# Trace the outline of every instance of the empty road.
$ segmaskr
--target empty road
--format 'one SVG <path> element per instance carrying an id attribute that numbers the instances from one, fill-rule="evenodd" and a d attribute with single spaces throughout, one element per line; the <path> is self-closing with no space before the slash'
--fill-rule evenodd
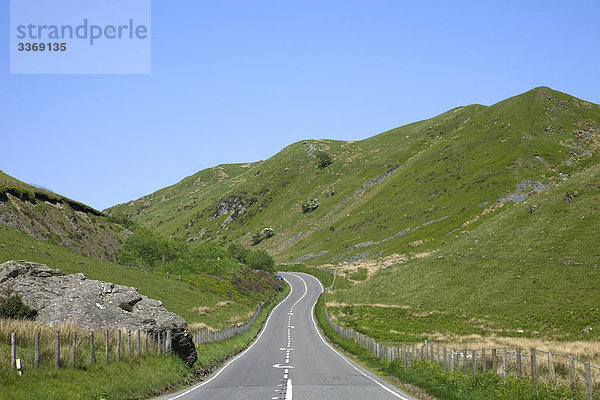
<path id="1" fill-rule="evenodd" d="M 332 348 L 323 338 L 317 328 L 313 315 L 313 308 L 323 288 L 317 279 L 309 275 L 297 273 L 282 273 L 283 278 L 291 285 L 291 293 L 272 312 L 258 338 L 250 347 L 204 381 L 188 389 L 162 397 L 161 400 L 189 400 L 198 399 L 225 400 L 240 399 L 257 400 L 294 399 L 301 400 L 326 399 L 330 400 L 399 399 L 413 399 L 396 388 L 363 369 Z"/>

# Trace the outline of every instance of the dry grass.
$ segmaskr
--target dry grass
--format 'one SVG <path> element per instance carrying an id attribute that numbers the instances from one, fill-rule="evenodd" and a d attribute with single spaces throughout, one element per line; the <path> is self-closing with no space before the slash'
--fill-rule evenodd
<path id="1" fill-rule="evenodd" d="M 437 342 L 442 343 L 447 347 L 476 349 L 481 348 L 504 348 L 502 347 L 529 349 L 534 348 L 538 350 L 571 356 L 585 362 L 589 362 L 594 365 L 600 366 L 600 342 L 592 341 L 573 341 L 567 342 L 553 341 L 531 338 L 502 337 L 493 335 L 485 337 L 476 334 L 464 336 L 445 335 L 437 333 L 430 336 L 430 340 Z"/>
<path id="2" fill-rule="evenodd" d="M 391 265 L 407 261 L 408 257 L 404 254 L 393 253 L 392 255 L 372 260 L 363 260 L 348 264 L 337 269 L 338 274 L 348 279 L 347 276 L 355 272 L 364 267 L 367 271 L 367 281 L 377 274 L 378 271 L 382 269 L 383 265 Z"/>
<path id="3" fill-rule="evenodd" d="M 339 302 L 335 301 L 328 301 L 327 303 L 327 307 L 333 307 L 356 306 L 363 306 L 374 307 L 389 308 L 393 308 L 410 309 L 411 307 L 407 305 L 384 304 L 376 303 L 372 304 L 372 303 L 367 304 L 365 303 L 351 303 L 353 304 Z"/>
<path id="4" fill-rule="evenodd" d="M 57 331 L 60 335 L 61 363 L 65 365 L 70 365 L 72 356 L 73 340 L 76 336 L 77 366 L 87 365 L 91 364 L 90 345 L 90 331 L 77 326 L 71 323 L 65 323 L 52 327 L 34 321 L 22 320 L 0 319 L 0 368 L 9 368 L 11 357 L 10 351 L 12 334 L 15 333 L 16 337 L 17 357 L 22 359 L 24 364 L 29 367 L 33 364 L 35 340 L 35 336 L 39 331 L 40 341 L 40 365 L 53 365 Z M 98 330 L 93 333 L 97 361 L 104 360 L 105 354 L 106 330 Z M 109 330 L 108 336 L 111 361 L 115 356 L 115 351 L 118 340 L 118 330 Z M 128 349 L 128 332 L 121 329 L 121 355 L 124 359 L 130 355 Z M 137 346 L 137 332 L 131 332 L 132 356 L 136 354 Z M 146 341 L 146 332 L 140 332 L 140 341 L 144 349 Z M 151 344 L 150 334 L 148 338 Z"/>
<path id="5" fill-rule="evenodd" d="M 198 307 L 194 307 L 192 310 L 197 313 L 197 314 L 202 316 L 203 315 L 207 314 L 208 312 L 212 310 L 212 308 L 210 307 L 204 306 L 200 306 Z"/>
<path id="6" fill-rule="evenodd" d="M 214 306 L 219 307 L 225 307 L 234 304 L 234 302 L 232 301 L 220 301 Z"/>
<path id="7" fill-rule="evenodd" d="M 201 330 L 206 329 L 214 332 L 216 329 L 204 323 L 198 322 L 194 323 L 192 323 L 188 325 L 189 330 L 192 331 Z"/>

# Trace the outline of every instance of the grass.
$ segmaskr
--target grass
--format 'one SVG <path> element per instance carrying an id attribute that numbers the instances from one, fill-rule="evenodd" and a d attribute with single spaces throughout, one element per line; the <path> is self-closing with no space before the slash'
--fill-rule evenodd
<path id="1" fill-rule="evenodd" d="M 425 339 L 446 343 L 459 341 L 465 343 L 488 340 L 535 343 L 554 342 L 554 348 L 563 353 L 582 340 L 590 344 L 585 349 L 598 349 L 600 333 L 594 329 L 600 322 L 597 288 L 600 283 L 600 257 L 598 252 L 600 227 L 597 223 L 600 200 L 600 167 L 594 166 L 530 199 L 527 204 L 509 205 L 503 213 L 491 217 L 486 223 L 475 224 L 451 243 L 442 246 L 435 256 L 411 260 L 380 271 L 374 278 L 349 289 L 333 293 L 328 299 L 351 307 L 332 307 L 331 313 L 342 323 L 382 341 L 421 341 Z M 566 193 L 580 192 L 570 203 L 565 202 Z M 600 363 L 600 358 L 596 350 L 587 356 Z M 400 306 L 394 308 L 368 306 L 375 303 Z M 530 213 L 530 204 L 537 205 L 537 211 Z"/>
<path id="2" fill-rule="evenodd" d="M 13 371 L 4 368 L 0 369 L 0 398 L 7 399 L 85 399 L 108 400 L 140 398 L 156 393 L 156 389 L 174 385 L 190 377 L 192 373 L 178 357 L 145 356 L 125 362 L 113 363 L 106 365 L 100 363 L 83 369 L 64 368 L 57 370 L 50 368 L 42 368 L 38 370 L 26 369 L 23 376 L 19 376 Z"/>
<path id="3" fill-rule="evenodd" d="M 309 254 L 318 255 L 308 261 L 313 265 L 337 262 L 364 253 L 371 257 L 388 256 L 396 253 L 411 256 L 438 250 L 441 241 L 452 242 L 457 239 L 445 234 L 471 221 L 483 221 L 507 208 L 482 216 L 482 212 L 500 198 L 515 190 L 518 182 L 535 179 L 551 184 L 558 181 L 559 174 L 575 174 L 599 162 L 597 155 L 600 107 L 547 88 L 538 88 L 488 107 L 477 105 L 456 108 L 433 118 L 404 126 L 361 141 L 309 140 L 292 144 L 267 160 L 245 165 L 224 165 L 202 171 L 174 185 L 132 202 L 110 208 L 114 215 L 130 215 L 139 223 L 166 234 L 188 239 L 196 237 L 221 243 L 238 242 L 249 245 L 251 232 L 268 227 L 275 229 L 276 235 L 262 242 L 257 247 L 268 249 L 278 261 L 293 262 L 297 257 Z M 214 209 L 219 200 L 231 196 L 253 200 L 252 204 L 239 218 L 223 228 L 227 214 L 213 218 Z M 315 155 L 320 149 L 333 156 L 333 164 L 319 170 Z M 310 198 L 318 199 L 321 206 L 309 213 L 303 214 L 301 205 Z M 367 185 L 372 179 L 396 167 L 395 171 L 381 182 Z"/>
<path id="4" fill-rule="evenodd" d="M 503 378 L 493 373 L 469 375 L 458 372 L 451 374 L 444 372 L 440 366 L 424 362 L 419 362 L 409 367 L 405 367 L 398 361 L 389 362 L 377 358 L 363 347 L 351 339 L 341 339 L 326 321 L 324 296 L 322 293 L 315 306 L 315 315 L 320 328 L 332 343 L 366 367 L 392 381 L 408 392 L 423 392 L 438 399 L 459 400 L 500 399 L 528 400 L 547 399 L 582 399 L 586 396 L 580 392 L 573 394 L 567 385 L 556 385 L 552 387 L 539 384 L 536 392 L 532 392 L 529 380 L 511 377 Z"/>
<path id="5" fill-rule="evenodd" d="M 120 399 L 143 398 L 179 388 L 186 384 L 196 382 L 198 376 L 216 368 L 228 358 L 241 351 L 252 342 L 264 323 L 271 309 L 289 293 L 289 286 L 285 285 L 283 290 L 262 308 L 256 321 L 248 331 L 221 342 L 208 343 L 197 346 L 198 360 L 193 369 L 187 368 L 183 362 L 176 356 L 167 357 L 155 355 L 144 355 L 140 357 L 128 357 L 124 354 L 122 361 L 117 363 L 113 358 L 108 365 L 102 364 L 103 357 L 98 357 L 98 362 L 94 365 L 78 364 L 77 368 L 62 368 L 58 370 L 43 364 L 39 370 L 34 370 L 29 362 L 24 365 L 24 376 L 18 376 L 14 371 L 7 368 L 0 368 L 0 398 L 17 400 L 34 398 L 55 399 Z M 15 322 L 1 321 L 0 328 L 2 336 L 7 332 L 18 331 L 21 337 L 25 337 L 24 332 L 29 332 L 33 329 L 42 329 L 42 338 L 51 338 L 54 331 L 49 328 L 44 328 L 32 322 Z M 87 333 L 71 326 L 63 328 L 64 334 L 76 332 L 83 338 Z M 98 347 L 102 347 L 102 341 L 98 341 Z M 32 345 L 28 342 L 19 345 Z M 67 343 L 66 349 L 70 350 Z M 99 349 L 102 354 L 104 349 Z"/>
<path id="6" fill-rule="evenodd" d="M 237 276 L 258 289 L 250 291 L 239 290 L 230 280 L 205 276 L 185 276 L 182 283 L 172 277 L 168 280 L 166 275 L 120 265 L 83 256 L 48 241 L 37 240 L 24 233 L 10 228 L 4 229 L 0 228 L 0 263 L 8 260 L 19 259 L 43 263 L 61 270 L 67 274 L 82 272 L 90 279 L 109 281 L 123 285 L 136 287 L 140 293 L 154 299 L 161 300 L 166 308 L 184 318 L 188 324 L 202 323 L 215 329 L 221 329 L 229 326 L 256 310 L 257 304 L 268 298 L 272 292 L 260 274 L 249 273 Z M 199 307 L 209 307 L 208 311 L 198 312 Z M 217 307 L 218 303 L 228 301 L 227 305 Z M 235 296 L 231 303 L 231 294 Z"/>

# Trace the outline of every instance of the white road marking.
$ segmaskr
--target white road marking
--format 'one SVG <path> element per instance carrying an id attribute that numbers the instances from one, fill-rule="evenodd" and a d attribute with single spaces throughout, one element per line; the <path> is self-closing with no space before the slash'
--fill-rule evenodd
<path id="1" fill-rule="evenodd" d="M 348 364 L 362 375 L 369 379 L 388 392 L 397 398 L 405 400 L 409 400 L 409 399 L 397 393 L 376 380 L 372 377 L 368 375 L 356 366 L 348 359 L 340 353 L 334 348 L 324 339 L 319 330 L 314 317 L 314 308 L 316 303 L 312 305 L 311 314 L 312 321 L 318 335 L 324 344 L 328 347 L 339 356 Z M 315 277 L 309 274 L 299 273 L 293 274 L 301 279 L 305 287 L 305 294 L 307 290 L 307 286 L 305 281 L 298 274 L 306 275 L 316 280 L 321 288 L 322 293 L 324 289 L 320 281 Z"/>
<path id="2" fill-rule="evenodd" d="M 283 369 L 288 368 L 293 369 L 294 367 L 290 365 L 275 364 L 274 363 L 273 368 L 278 368 Z"/>
<path id="3" fill-rule="evenodd" d="M 284 300 L 283 300 L 272 309 L 259 335 L 253 343 L 241 353 L 236 357 L 231 360 L 227 363 L 214 375 L 210 378 L 182 393 L 176 396 L 169 398 L 169 400 L 173 400 L 178 399 L 184 396 L 209 383 L 222 373 L 227 367 L 240 358 L 246 354 L 260 339 L 266 330 L 269 322 L 276 309 L 286 301 L 292 295 L 293 291 L 292 285 L 290 285 L 290 291 Z"/>
<path id="4" fill-rule="evenodd" d="M 292 381 L 290 378 L 287 382 L 286 395 L 285 400 L 292 400 Z"/>

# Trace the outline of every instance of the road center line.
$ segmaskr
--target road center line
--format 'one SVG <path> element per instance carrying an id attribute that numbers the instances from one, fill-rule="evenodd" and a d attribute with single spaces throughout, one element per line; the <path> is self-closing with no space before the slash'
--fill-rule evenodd
<path id="1" fill-rule="evenodd" d="M 318 335 L 324 344 L 330 348 L 334 352 L 339 356 L 348 364 L 362 375 L 369 379 L 388 392 L 397 398 L 404 400 L 409 400 L 409 399 L 397 393 L 376 380 L 372 377 L 368 375 L 356 366 L 355 366 L 353 362 L 348 359 L 329 344 L 322 336 L 314 318 L 314 308 L 316 304 L 316 300 L 311 309 L 311 315 L 312 321 Z M 305 275 L 310 277 L 316 280 L 320 287 L 323 293 L 324 289 L 320 281 L 315 277 L 309 274 L 301 273 L 296 273 L 292 275 L 294 275 L 300 279 L 301 279 L 305 287 L 305 294 L 307 290 L 307 285 L 303 278 L 298 275 L 300 274 Z"/>
<path id="2" fill-rule="evenodd" d="M 169 400 L 175 400 L 180 398 L 200 388 L 209 383 L 222 373 L 227 367 L 247 353 L 261 338 L 264 333 L 267 329 L 269 321 L 274 314 L 277 308 L 283 304 L 292 295 L 293 291 L 292 285 L 290 285 L 290 291 L 284 300 L 283 300 L 272 309 L 259 335 L 253 343 L 241 353 L 236 357 L 231 360 L 227 363 L 214 375 L 210 378 L 182 393 L 176 396 L 169 398 Z"/>

